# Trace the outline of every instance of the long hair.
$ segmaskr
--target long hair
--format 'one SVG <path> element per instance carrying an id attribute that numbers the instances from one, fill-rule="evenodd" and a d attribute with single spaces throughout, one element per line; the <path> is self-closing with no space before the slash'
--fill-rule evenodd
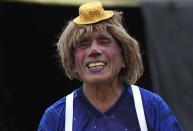
<path id="1" fill-rule="evenodd" d="M 76 79 L 80 79 L 78 75 L 74 72 L 75 62 L 74 53 L 78 42 L 82 35 L 86 33 L 90 33 L 94 31 L 106 31 L 110 33 L 117 41 L 121 49 L 122 56 L 125 63 L 126 67 L 122 69 L 121 70 L 119 74 L 119 79 L 123 82 L 127 84 L 133 84 L 139 79 L 143 72 L 143 68 L 142 59 L 140 53 L 139 43 L 133 38 L 129 35 L 125 29 L 122 24 L 122 12 L 118 12 L 114 11 L 114 16 L 106 20 L 101 21 L 93 24 L 84 25 L 80 25 L 76 24 L 72 21 L 69 21 L 69 22 L 64 30 L 61 35 L 57 44 L 57 46 L 61 62 L 65 70 L 66 75 L 71 79 L 75 78 Z"/>

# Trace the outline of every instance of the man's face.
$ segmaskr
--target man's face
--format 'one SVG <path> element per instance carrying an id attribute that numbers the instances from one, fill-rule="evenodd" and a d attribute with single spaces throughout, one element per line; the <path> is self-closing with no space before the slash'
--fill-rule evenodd
<path id="1" fill-rule="evenodd" d="M 104 31 L 102 32 L 96 32 L 84 34 L 80 39 L 80 40 L 75 50 L 75 70 L 79 75 L 83 82 L 93 83 L 106 82 L 111 82 L 118 79 L 118 75 L 121 69 L 125 67 L 121 53 L 121 51 L 116 40 L 112 37 L 110 33 Z"/>

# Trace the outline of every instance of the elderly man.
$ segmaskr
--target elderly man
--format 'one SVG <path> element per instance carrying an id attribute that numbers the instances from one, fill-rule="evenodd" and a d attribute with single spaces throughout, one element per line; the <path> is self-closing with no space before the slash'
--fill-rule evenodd
<path id="1" fill-rule="evenodd" d="M 66 75 L 71 79 L 78 79 L 83 82 L 82 86 L 57 102 L 48 108 L 43 116 L 38 129 L 40 131 L 120 131 L 145 131 L 149 130 L 154 131 L 181 131 L 182 129 L 178 123 L 175 116 L 165 102 L 157 95 L 140 87 L 133 85 L 142 74 L 143 72 L 143 67 L 138 44 L 126 31 L 122 25 L 122 13 L 114 11 L 105 11 L 100 2 L 90 2 L 79 7 L 79 16 L 72 21 L 70 21 L 61 36 L 57 44 L 60 57 L 65 70 Z"/>

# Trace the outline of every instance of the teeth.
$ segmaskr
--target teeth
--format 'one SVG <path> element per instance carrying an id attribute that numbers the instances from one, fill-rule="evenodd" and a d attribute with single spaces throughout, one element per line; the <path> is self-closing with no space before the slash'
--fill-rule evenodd
<path id="1" fill-rule="evenodd" d="M 106 64 L 102 62 L 97 62 L 95 63 L 89 63 L 88 67 L 90 68 L 91 67 L 100 66 L 104 66 Z"/>

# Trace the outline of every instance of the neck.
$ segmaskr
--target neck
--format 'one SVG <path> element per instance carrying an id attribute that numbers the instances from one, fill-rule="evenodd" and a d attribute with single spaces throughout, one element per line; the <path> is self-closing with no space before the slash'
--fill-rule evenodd
<path id="1" fill-rule="evenodd" d="M 93 106 L 99 110 L 99 111 L 104 112 L 107 110 L 114 104 L 121 94 L 121 85 L 119 81 L 116 81 L 111 83 L 105 84 L 94 84 L 84 83 L 83 85 L 83 89 L 86 96 Z"/>

